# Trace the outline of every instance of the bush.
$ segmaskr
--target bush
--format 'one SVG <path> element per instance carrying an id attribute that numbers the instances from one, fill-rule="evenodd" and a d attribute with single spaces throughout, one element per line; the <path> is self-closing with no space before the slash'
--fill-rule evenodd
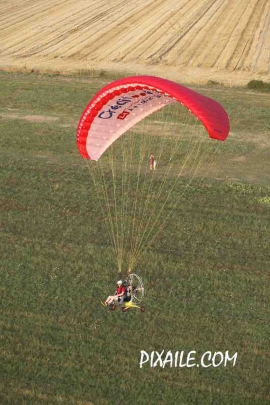
<path id="1" fill-rule="evenodd" d="M 256 90 L 265 91 L 269 92 L 270 90 L 270 83 L 264 82 L 261 80 L 252 80 L 247 84 L 247 88 L 249 89 Z"/>

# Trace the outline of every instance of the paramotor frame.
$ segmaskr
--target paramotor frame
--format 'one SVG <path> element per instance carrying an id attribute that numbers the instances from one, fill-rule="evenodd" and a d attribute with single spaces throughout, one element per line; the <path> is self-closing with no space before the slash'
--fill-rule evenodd
<path id="1" fill-rule="evenodd" d="M 135 273 L 131 273 L 128 277 L 127 280 L 128 288 L 130 288 L 131 300 L 132 303 L 135 304 L 140 304 L 142 301 L 144 297 L 144 285 L 141 278 L 136 274 Z"/>

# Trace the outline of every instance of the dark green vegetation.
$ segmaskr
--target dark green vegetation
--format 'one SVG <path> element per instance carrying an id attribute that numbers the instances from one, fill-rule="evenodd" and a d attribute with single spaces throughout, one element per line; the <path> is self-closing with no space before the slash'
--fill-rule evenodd
<path id="1" fill-rule="evenodd" d="M 270 83 L 262 81 L 263 80 L 252 80 L 247 84 L 247 88 L 254 90 L 256 90 L 270 92 Z"/>
<path id="2" fill-rule="evenodd" d="M 269 82 L 265 82 L 261 80 L 252 80 L 247 83 L 246 88 L 252 90 L 263 92 L 270 92 L 270 84 Z M 210 80 L 207 82 L 207 86 L 214 87 L 224 87 L 224 84 L 221 83 L 213 80 Z"/>
<path id="3" fill-rule="evenodd" d="M 123 402 L 133 404 L 268 404 L 267 389 L 269 373 L 269 333 L 267 307 L 269 303 L 267 284 L 269 277 L 269 232 L 270 216 L 269 171 L 270 128 L 269 95 L 238 89 L 199 88 L 201 92 L 221 102 L 231 117 L 231 136 L 223 146 L 223 157 L 216 172 L 201 184 L 194 181 L 173 213 L 167 226 L 136 271 L 143 279 L 146 289 L 145 312 L 109 312 L 99 304 L 113 289 L 118 276 L 106 235 L 102 231 L 100 213 L 97 208 L 86 164 L 78 154 L 75 142 L 76 124 L 90 96 L 106 82 L 60 77 L 0 74 L 1 187 L 1 364 L 1 404 L 111 404 Z M 139 368 L 140 351 L 196 350 L 199 356 L 208 350 L 238 352 L 236 365 L 205 368 Z"/>

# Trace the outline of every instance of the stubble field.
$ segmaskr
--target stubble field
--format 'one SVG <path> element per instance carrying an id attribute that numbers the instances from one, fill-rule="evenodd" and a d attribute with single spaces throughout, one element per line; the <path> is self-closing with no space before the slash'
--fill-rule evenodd
<path id="1" fill-rule="evenodd" d="M 0 67 L 10 69 L 34 69 L 70 72 L 81 69 L 99 69 L 125 71 L 144 74 L 146 66 L 148 73 L 192 83 L 202 83 L 213 80 L 229 84 L 245 84 L 252 79 L 270 80 L 270 5 L 268 0 L 240 0 L 236 1 L 212 0 L 166 0 L 139 0 L 132 2 L 117 0 L 112 3 L 104 0 L 78 1 L 63 0 L 11 1 L 4 0 L 0 6 Z"/>

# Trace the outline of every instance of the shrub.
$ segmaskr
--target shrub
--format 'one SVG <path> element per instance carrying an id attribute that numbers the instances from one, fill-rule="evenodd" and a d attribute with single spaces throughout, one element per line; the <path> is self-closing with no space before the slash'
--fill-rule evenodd
<path id="1" fill-rule="evenodd" d="M 264 82 L 261 80 L 252 80 L 247 84 L 247 88 L 250 89 L 254 90 L 265 91 L 269 92 L 270 90 L 270 83 Z"/>

